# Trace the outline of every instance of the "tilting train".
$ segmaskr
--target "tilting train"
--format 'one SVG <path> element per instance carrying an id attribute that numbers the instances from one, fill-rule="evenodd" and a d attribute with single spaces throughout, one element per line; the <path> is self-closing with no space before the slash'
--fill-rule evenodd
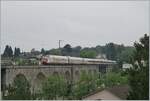
<path id="1" fill-rule="evenodd" d="M 97 59 L 83 58 L 76 57 L 64 56 L 50 55 L 45 55 L 47 56 L 42 56 L 41 60 L 41 64 L 45 65 L 52 64 L 106 64 L 104 63 L 109 64 L 114 64 L 117 62 L 115 61 L 104 59 Z"/>

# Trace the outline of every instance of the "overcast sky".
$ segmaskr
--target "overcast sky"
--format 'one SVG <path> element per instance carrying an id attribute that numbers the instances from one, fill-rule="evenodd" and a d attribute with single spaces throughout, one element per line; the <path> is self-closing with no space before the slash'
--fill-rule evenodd
<path id="1" fill-rule="evenodd" d="M 109 42 L 112 42 L 120 44 L 129 45 L 133 45 L 133 42 L 137 40 L 145 34 L 149 32 L 149 1 L 105 1 L 107 2 L 101 1 L 43 1 L 20 1 L 22 2 L 16 1 L 2 1 L 1 4 L 1 42 L 2 46 L 1 48 L 3 52 L 5 45 L 9 44 L 13 47 L 20 47 L 24 51 L 29 51 L 33 48 L 40 50 L 42 47 L 46 49 L 58 48 L 58 40 L 63 40 L 61 43 L 61 47 L 68 43 L 73 47 L 79 45 L 83 47 L 89 47 L 99 45 L 104 45 Z"/>

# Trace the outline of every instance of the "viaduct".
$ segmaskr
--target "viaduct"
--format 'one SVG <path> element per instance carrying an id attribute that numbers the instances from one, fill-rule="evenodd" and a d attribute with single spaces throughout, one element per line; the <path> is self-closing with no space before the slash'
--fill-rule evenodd
<path id="1" fill-rule="evenodd" d="M 114 65 L 114 64 L 109 63 L 107 64 L 57 64 L 33 66 L 1 66 L 1 89 L 4 89 L 5 86 L 7 86 L 12 83 L 14 79 L 18 76 L 23 76 L 28 80 L 31 85 L 31 87 L 32 91 L 37 90 L 41 87 L 38 86 L 41 86 L 43 80 L 50 75 L 63 75 L 66 79 L 67 80 L 72 80 L 73 82 L 77 80 L 79 77 L 81 73 L 81 72 L 92 73 L 92 74 L 101 72 L 104 73 L 110 70 Z"/>

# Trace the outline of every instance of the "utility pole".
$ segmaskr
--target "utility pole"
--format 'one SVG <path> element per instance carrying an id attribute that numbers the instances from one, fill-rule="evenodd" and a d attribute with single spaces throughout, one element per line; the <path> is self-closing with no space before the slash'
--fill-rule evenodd
<path id="1" fill-rule="evenodd" d="M 60 54 L 61 56 L 61 48 L 60 50 L 61 46 L 60 45 L 61 41 L 63 41 L 63 40 L 59 40 L 59 48 Z"/>
<path id="2" fill-rule="evenodd" d="M 60 45 L 61 41 L 62 41 L 64 40 L 59 40 L 59 50 L 61 48 Z"/>

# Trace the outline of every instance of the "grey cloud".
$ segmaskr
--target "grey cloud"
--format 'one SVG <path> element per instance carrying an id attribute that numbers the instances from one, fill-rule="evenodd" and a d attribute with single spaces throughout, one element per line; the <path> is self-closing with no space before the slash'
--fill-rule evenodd
<path id="1" fill-rule="evenodd" d="M 134 41 L 139 39 L 145 33 L 149 33 L 149 26 L 148 21 L 149 17 L 148 12 L 149 8 L 148 1 L 121 1 L 123 2 L 115 1 L 106 1 L 108 2 L 100 1 L 75 1 L 70 1 L 72 2 L 66 1 L 64 2 L 58 1 L 57 2 L 53 1 L 25 1 L 20 2 L 18 1 L 8 2 L 1 2 L 2 7 L 2 11 L 1 15 L 2 19 L 1 26 L 2 32 L 1 30 L 2 42 L 2 51 L 7 43 L 8 44 L 19 47 L 27 51 L 31 50 L 31 48 L 41 49 L 43 47 L 47 49 L 56 48 L 58 47 L 58 40 L 60 39 L 65 40 L 62 42 L 62 46 L 69 43 L 73 46 L 81 45 L 82 47 L 89 46 L 103 45 L 109 42 L 114 42 L 120 44 L 122 43 L 126 45 L 133 45 Z"/>

